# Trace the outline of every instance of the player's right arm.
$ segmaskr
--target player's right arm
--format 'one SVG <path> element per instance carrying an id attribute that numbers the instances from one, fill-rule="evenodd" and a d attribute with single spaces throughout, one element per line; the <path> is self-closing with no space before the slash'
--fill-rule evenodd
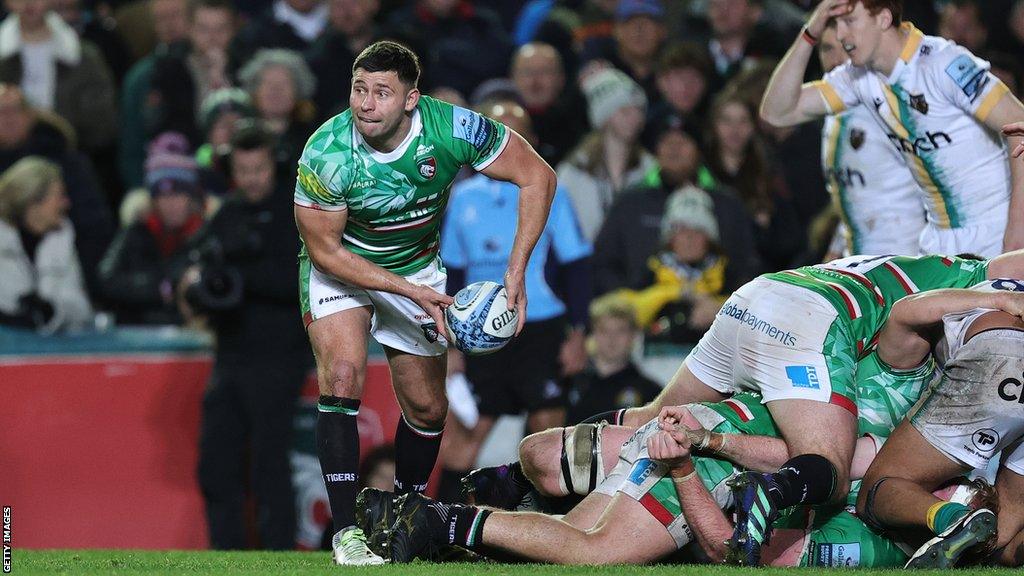
<path id="1" fill-rule="evenodd" d="M 413 284 L 404 278 L 385 269 L 351 252 L 342 245 L 341 238 L 347 223 L 348 210 L 323 210 L 313 207 L 295 204 L 294 210 L 296 223 L 312 264 L 320 271 L 348 284 L 371 290 L 383 291 L 402 295 L 414 301 L 430 315 L 441 334 L 446 336 L 442 309 L 453 302 L 451 297 L 436 292 L 429 287 Z"/>
<path id="2" fill-rule="evenodd" d="M 980 308 L 1001 310 L 1018 317 L 1024 317 L 1024 293 L 1001 291 L 990 292 L 978 290 L 953 288 L 929 291 L 905 297 L 894 304 L 888 320 L 880 333 L 878 347 L 879 358 L 893 368 L 902 370 L 917 367 L 930 352 L 932 343 L 931 338 L 945 315 Z"/>
<path id="3" fill-rule="evenodd" d="M 776 127 L 792 126 L 813 120 L 829 114 L 840 113 L 846 105 L 834 86 L 826 80 L 804 84 L 803 80 L 808 63 L 814 52 L 814 48 L 802 31 L 774 71 L 761 103 L 760 114 L 763 120 Z M 847 0 L 824 0 L 818 5 L 805 26 L 806 31 L 815 38 L 821 38 L 829 18 L 847 13 L 851 8 Z"/>

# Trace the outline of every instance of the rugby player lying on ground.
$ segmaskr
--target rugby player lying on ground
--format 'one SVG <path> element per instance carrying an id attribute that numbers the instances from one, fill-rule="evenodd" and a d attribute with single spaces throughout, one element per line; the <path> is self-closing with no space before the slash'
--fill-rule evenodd
<path id="1" fill-rule="evenodd" d="M 635 433 L 623 447 L 618 465 L 600 487 L 562 520 L 536 513 L 494 512 L 471 506 L 445 505 L 417 495 L 398 500 L 397 520 L 390 521 L 390 495 L 371 491 L 362 493 L 360 509 L 375 540 L 390 525 L 386 549 L 379 551 L 396 562 L 407 561 L 433 547 L 454 544 L 476 550 L 493 551 L 539 561 L 563 563 L 639 563 L 657 560 L 692 541 L 694 534 L 713 560 L 721 560 L 727 552 L 720 542 L 732 528 L 721 511 L 731 504 L 725 483 L 740 471 L 724 458 L 690 457 L 691 439 L 700 447 L 731 445 L 746 466 L 774 468 L 789 455 L 785 444 L 776 438 L 778 431 L 758 396 L 744 393 L 720 403 L 692 404 L 683 408 L 669 408 Z M 854 516 L 839 507 L 796 508 L 775 522 L 775 526 L 794 529 L 783 534 L 765 553 L 765 560 L 783 565 L 831 565 L 840 560 L 846 565 L 891 566 L 901 565 L 907 556 L 893 543 L 868 529 Z M 871 357 L 859 368 L 860 432 L 869 436 L 861 441 L 854 471 L 863 470 L 874 455 L 875 448 L 917 398 L 932 368 L 929 361 L 910 371 L 894 373 Z M 996 295 L 960 290 L 938 292 L 921 304 L 942 314 L 980 304 L 1015 310 L 1024 305 L 1024 295 Z M 846 550 L 857 550 L 856 557 L 835 555 L 842 543 Z M 682 422 L 687 432 L 664 432 Z M 942 298 L 947 307 L 940 309 L 929 302 Z M 652 460 L 654 455 L 666 458 L 665 463 Z"/>
<path id="2" fill-rule="evenodd" d="M 743 548 L 742 563 L 758 564 L 759 547 L 779 511 L 796 504 L 839 503 L 845 500 L 856 432 L 855 360 L 868 352 L 893 303 L 907 294 L 948 287 L 966 288 L 991 277 L 1024 276 L 1024 250 L 981 261 L 940 256 L 908 257 L 861 256 L 759 277 L 733 294 L 709 331 L 688 357 L 664 392 L 650 406 L 610 415 L 632 429 L 657 416 L 661 407 L 702 401 L 717 402 L 738 391 L 760 391 L 789 448 L 789 459 L 776 474 L 747 474 L 739 489 L 756 493 L 740 501 L 751 502 L 764 496 L 770 506 L 751 517 L 742 505 L 733 547 Z M 613 466 L 621 444 L 629 437 L 630 430 L 607 429 L 600 435 L 596 426 L 554 429 L 526 438 L 520 448 L 524 471 L 543 495 L 587 494 Z M 515 467 L 477 474 L 469 481 L 490 493 L 483 501 L 504 506 L 516 503 L 528 487 L 521 469 Z M 802 431 L 828 428 L 832 435 L 808 435 Z M 497 493 L 507 495 L 499 502 L 490 497 Z"/>
<path id="3" fill-rule="evenodd" d="M 906 314 L 897 314 L 896 308 L 881 335 L 878 355 L 894 367 L 908 366 L 933 352 L 939 368 L 923 400 L 899 426 L 869 469 L 857 508 L 862 518 L 882 531 L 925 527 L 937 535 L 916 552 L 907 567 L 951 567 L 967 552 L 994 563 L 1015 567 L 1024 563 L 1024 442 L 1024 310 L 994 311 L 987 306 L 946 316 L 938 323 L 931 314 L 915 315 L 919 308 L 905 307 Z M 931 494 L 935 486 L 973 471 L 987 471 L 990 459 L 1002 452 L 995 484 L 1001 506 L 996 510 L 981 509 L 972 511 L 957 503 L 944 501 Z M 1024 291 L 1024 283 L 1014 280 L 997 280 L 987 284 L 989 290 Z"/>

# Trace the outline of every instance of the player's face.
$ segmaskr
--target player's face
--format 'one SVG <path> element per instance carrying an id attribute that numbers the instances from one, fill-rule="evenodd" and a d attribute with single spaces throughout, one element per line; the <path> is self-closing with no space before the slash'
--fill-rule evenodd
<path id="1" fill-rule="evenodd" d="M 406 114 L 411 113 L 415 107 L 418 100 L 418 90 L 402 83 L 395 71 L 368 72 L 361 68 L 357 68 L 354 73 L 350 98 L 350 107 L 352 111 L 353 121 L 357 129 L 364 138 L 375 139 L 388 138 L 399 128 Z"/>
<path id="2" fill-rule="evenodd" d="M 839 41 L 835 27 L 828 27 L 822 34 L 818 48 L 818 53 L 822 68 L 826 72 L 830 71 L 847 60 L 848 56 Z"/>
<path id="3" fill-rule="evenodd" d="M 838 41 L 854 64 L 858 66 L 869 66 L 873 61 L 883 30 L 888 27 L 890 16 L 888 11 L 883 10 L 872 16 L 862 3 L 857 2 L 848 14 L 837 17 L 837 23 L 836 28 Z"/>

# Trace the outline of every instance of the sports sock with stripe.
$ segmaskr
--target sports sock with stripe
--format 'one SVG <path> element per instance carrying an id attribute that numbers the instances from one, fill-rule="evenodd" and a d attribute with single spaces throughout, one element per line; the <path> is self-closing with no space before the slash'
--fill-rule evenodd
<path id="1" fill-rule="evenodd" d="M 395 438 L 396 468 L 394 485 L 396 495 L 415 491 L 420 493 L 424 492 L 438 455 L 442 437 L 443 429 L 433 430 L 412 425 L 403 414 L 398 423 Z"/>
<path id="2" fill-rule="evenodd" d="M 356 420 L 360 404 L 359 400 L 334 396 L 320 395 L 318 403 L 318 414 L 316 426 L 317 453 L 329 499 L 335 531 L 355 525 L 355 500 L 358 490 L 357 477 L 359 462 L 359 435 Z"/>
<path id="3" fill-rule="evenodd" d="M 440 502 L 430 502 L 429 526 L 432 540 L 438 544 L 451 544 L 471 549 L 481 545 L 484 523 L 492 511 L 471 505 L 448 504 Z"/>
<path id="4" fill-rule="evenodd" d="M 933 531 L 936 535 L 941 534 L 958 521 L 970 512 L 970 508 L 962 504 L 951 502 L 938 502 L 930 507 L 926 516 L 926 523 L 929 529 Z"/>

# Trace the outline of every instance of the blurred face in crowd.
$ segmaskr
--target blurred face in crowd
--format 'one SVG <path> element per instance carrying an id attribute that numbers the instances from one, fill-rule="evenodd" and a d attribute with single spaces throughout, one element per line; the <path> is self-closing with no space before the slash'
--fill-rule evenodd
<path id="1" fill-rule="evenodd" d="M 231 139 L 235 132 L 235 127 L 238 121 L 242 119 L 242 115 L 236 112 L 229 111 L 221 114 L 214 122 L 207 135 L 208 142 L 216 149 L 230 144 Z"/>
<path id="2" fill-rule="evenodd" d="M 643 108 L 636 106 L 622 106 L 608 119 L 605 129 L 618 139 L 630 143 L 635 142 L 643 128 L 645 117 L 645 112 Z"/>
<path id="3" fill-rule="evenodd" d="M 466 108 L 470 107 L 466 99 L 459 91 L 454 88 L 446 86 L 442 86 L 434 89 L 430 94 L 434 98 L 447 102 L 460 107 Z"/>
<path id="4" fill-rule="evenodd" d="M 234 150 L 231 154 L 231 163 L 232 175 L 236 188 L 242 191 L 248 201 L 254 203 L 260 202 L 269 196 L 273 190 L 275 175 L 274 163 L 271 150 L 267 148 L 259 148 L 252 150 Z"/>
<path id="5" fill-rule="evenodd" d="M 285 66 L 273 65 L 265 68 L 260 75 L 260 79 L 253 97 L 256 107 L 263 118 L 270 119 L 284 119 L 290 117 L 296 105 L 297 99 L 296 88 L 291 72 Z"/>
<path id="6" fill-rule="evenodd" d="M 737 36 L 747 36 L 759 20 L 762 10 L 748 0 L 709 0 L 707 10 L 707 17 L 715 38 L 725 38 Z"/>
<path id="7" fill-rule="evenodd" d="M 613 34 L 619 49 L 626 57 L 635 59 L 650 60 L 655 57 L 665 38 L 666 28 L 659 20 L 646 16 L 635 16 L 622 21 L 616 22 Z"/>
<path id="8" fill-rule="evenodd" d="M 455 8 L 459 4 L 459 0 L 421 0 L 421 5 L 434 15 L 440 17 L 447 17 Z"/>
<path id="9" fill-rule="evenodd" d="M 364 480 L 367 487 L 380 489 L 378 490 L 390 491 L 394 490 L 395 462 L 392 460 L 382 460 L 371 470 Z"/>
<path id="10" fill-rule="evenodd" d="M 189 30 L 188 0 L 150 0 L 150 6 L 155 33 L 159 42 L 165 44 L 174 42 L 188 38 Z"/>
<path id="11" fill-rule="evenodd" d="M 826 73 L 845 62 L 848 57 L 845 51 L 838 40 L 836 30 L 834 26 L 828 26 L 822 34 L 818 48 L 818 55 L 822 68 Z"/>
<path id="12" fill-rule="evenodd" d="M 230 10 L 208 7 L 198 7 L 194 12 L 191 30 L 191 40 L 194 48 L 201 53 L 206 54 L 214 52 L 225 53 L 233 37 L 234 29 L 233 15 Z"/>
<path id="13" fill-rule="evenodd" d="M 170 189 L 155 195 L 153 199 L 153 208 L 156 215 L 166 228 L 174 230 L 183 227 L 193 212 L 193 201 L 187 190 Z"/>
<path id="14" fill-rule="evenodd" d="M 691 113 L 700 103 L 706 93 L 707 81 L 698 69 L 691 67 L 670 69 L 658 74 L 656 79 L 658 90 L 669 104 L 676 110 L 685 114 Z"/>
<path id="15" fill-rule="evenodd" d="M 625 318 L 611 315 L 597 318 L 593 324 L 592 340 L 594 345 L 594 357 L 610 364 L 622 364 L 627 362 L 632 351 L 636 331 L 631 323 Z"/>
<path id="16" fill-rule="evenodd" d="M 310 12 L 317 8 L 320 4 L 321 0 L 285 0 L 288 6 L 300 13 L 305 14 Z"/>
<path id="17" fill-rule="evenodd" d="M 28 108 L 20 89 L 9 85 L 0 85 L 0 148 L 12 148 L 22 145 L 27 139 L 32 127 L 32 113 Z"/>
<path id="18" fill-rule="evenodd" d="M 419 92 L 416 88 L 404 84 L 399 78 L 397 72 L 391 71 L 368 72 L 362 68 L 355 68 L 350 96 L 350 105 L 353 115 L 353 121 L 357 129 L 365 138 L 381 141 L 389 141 L 395 138 L 407 114 L 411 113 L 418 102 Z"/>
<path id="19" fill-rule="evenodd" d="M 1010 30 L 1019 42 L 1024 42 L 1024 0 L 1018 0 L 1014 5 L 1010 15 L 1009 26 Z"/>
<path id="20" fill-rule="evenodd" d="M 350 37 L 359 35 L 366 31 L 379 10 L 379 0 L 330 0 L 329 7 L 329 17 L 332 28 Z"/>
<path id="21" fill-rule="evenodd" d="M 687 264 L 696 264 L 702 261 L 707 255 L 710 247 L 708 238 L 704 232 L 684 226 L 675 226 L 669 242 L 669 247 L 678 261 Z"/>
<path id="22" fill-rule="evenodd" d="M 836 25 L 837 37 L 853 64 L 859 66 L 870 66 L 874 63 L 878 46 L 883 32 L 892 25 L 892 16 L 890 12 L 884 9 L 873 15 L 867 10 L 861 2 L 857 2 L 849 13 L 836 17 Z"/>
<path id="23" fill-rule="evenodd" d="M 749 109 L 741 103 L 736 101 L 726 103 L 720 107 L 713 120 L 715 133 L 722 151 L 734 154 L 743 154 L 754 135 L 755 125 Z"/>
<path id="24" fill-rule="evenodd" d="M 939 29 L 939 35 L 943 37 L 954 41 L 972 51 L 976 52 L 983 48 L 986 41 L 988 32 L 981 20 L 978 7 L 972 4 L 957 6 L 953 3 L 949 3 L 943 9 L 940 16 Z"/>
<path id="25" fill-rule="evenodd" d="M 78 24 L 81 18 L 81 10 L 79 0 L 51 0 L 51 9 L 60 16 L 65 23 L 74 26 Z"/>
<path id="26" fill-rule="evenodd" d="M 33 232 L 40 234 L 59 229 L 63 222 L 70 207 L 70 204 L 63 181 L 57 179 L 50 184 L 44 197 L 40 200 L 30 205 L 26 209 L 23 219 Z"/>
<path id="27" fill-rule="evenodd" d="M 694 180 L 699 166 L 700 158 L 698 147 L 692 138 L 680 130 L 670 129 L 659 138 L 655 150 L 656 156 L 663 181 L 670 186 L 675 187 Z"/>
<path id="28" fill-rule="evenodd" d="M 51 9 L 50 0 L 6 0 L 7 9 L 12 13 L 18 15 L 21 28 L 28 30 L 36 30 L 44 26 L 46 13 Z"/>
<path id="29" fill-rule="evenodd" d="M 521 106 L 512 101 L 497 102 L 483 111 L 485 115 L 501 123 L 510 128 L 520 135 L 528 142 L 532 145 L 536 143 L 536 138 L 529 115 Z"/>
<path id="30" fill-rule="evenodd" d="M 555 103 L 565 86 L 565 77 L 561 59 L 557 51 L 548 44 L 531 43 L 525 45 L 517 51 L 512 63 L 511 78 L 527 107 L 533 110 L 544 109 Z"/>

